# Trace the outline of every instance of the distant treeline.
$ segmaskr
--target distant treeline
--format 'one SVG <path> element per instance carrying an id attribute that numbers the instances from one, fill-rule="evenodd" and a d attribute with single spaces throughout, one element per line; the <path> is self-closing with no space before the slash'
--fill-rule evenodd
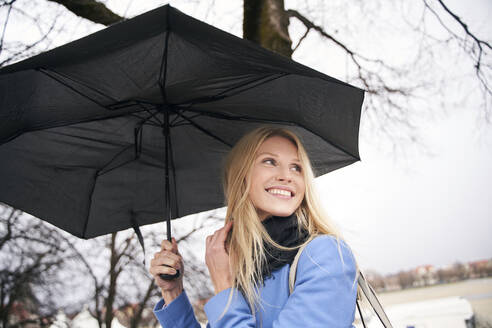
<path id="1" fill-rule="evenodd" d="M 420 266 L 410 270 L 404 271 L 400 271 L 396 273 L 385 275 L 384 276 L 376 272 L 372 271 L 365 273 L 368 279 L 374 288 L 378 291 L 384 291 L 395 290 L 446 283 L 469 279 L 488 277 L 492 277 L 492 259 L 465 263 L 458 262 L 447 267 L 437 268 L 431 265 Z"/>

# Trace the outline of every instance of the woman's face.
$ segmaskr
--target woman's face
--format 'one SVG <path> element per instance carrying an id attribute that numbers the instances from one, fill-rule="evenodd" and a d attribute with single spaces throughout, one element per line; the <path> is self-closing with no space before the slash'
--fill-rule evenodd
<path id="1" fill-rule="evenodd" d="M 271 216 L 279 216 L 283 217 L 291 215 L 300 205 L 304 197 L 305 189 L 304 178 L 296 147 L 293 143 L 284 137 L 274 136 L 265 140 L 258 150 L 253 166 L 251 174 L 251 183 L 249 196 L 254 205 L 261 220 Z"/>

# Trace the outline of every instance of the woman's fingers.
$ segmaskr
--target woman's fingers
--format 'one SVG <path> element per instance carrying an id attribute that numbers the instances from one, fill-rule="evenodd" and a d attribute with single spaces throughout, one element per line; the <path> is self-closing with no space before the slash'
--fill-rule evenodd
<path id="1" fill-rule="evenodd" d="M 225 246 L 225 242 L 227 238 L 229 232 L 232 227 L 232 221 L 229 221 L 225 226 L 215 231 L 213 235 L 207 237 L 207 241 L 206 239 L 207 245 L 210 241 L 214 245 L 223 247 Z"/>
<path id="2" fill-rule="evenodd" d="M 206 236 L 206 261 L 207 265 L 213 262 L 213 258 L 217 256 L 222 257 L 226 256 L 228 259 L 228 251 L 225 244 L 228 234 L 232 226 L 232 221 L 229 221 L 225 226 L 215 231 L 213 235 Z"/>
<path id="3" fill-rule="evenodd" d="M 165 251 L 160 255 L 151 260 L 151 266 L 160 266 L 165 265 L 170 266 L 174 268 L 181 269 L 181 257 L 175 254 L 168 251 Z"/>
<path id="4" fill-rule="evenodd" d="M 150 263 L 149 273 L 154 277 L 155 282 L 160 289 L 164 298 L 168 297 L 166 303 L 170 302 L 174 299 L 169 297 L 168 291 L 177 291 L 180 293 L 183 289 L 183 274 L 181 274 L 175 279 L 169 280 L 165 280 L 160 277 L 161 274 L 174 276 L 178 270 L 182 273 L 184 272 L 182 256 L 179 254 L 176 240 L 173 237 L 170 243 L 168 240 L 163 240 L 161 244 L 161 250 L 155 254 Z"/>
<path id="5" fill-rule="evenodd" d="M 149 271 L 154 277 L 158 277 L 161 274 L 176 274 L 176 272 L 177 272 L 175 268 L 163 265 L 159 265 L 157 266 L 152 266 Z"/>
<path id="6" fill-rule="evenodd" d="M 155 253 L 153 259 L 155 259 L 163 257 L 169 257 L 179 259 L 181 259 L 181 255 L 179 254 L 173 253 L 172 251 L 166 250 L 165 250 Z"/>
<path id="7" fill-rule="evenodd" d="M 217 237 L 217 241 L 221 243 L 225 243 L 227 236 L 229 232 L 232 227 L 232 221 L 230 221 L 222 228 L 221 228 Z"/>
<path id="8" fill-rule="evenodd" d="M 155 253 L 153 259 L 151 260 L 149 272 L 155 277 L 153 278 L 159 279 L 159 274 L 168 274 L 172 275 L 176 274 L 177 270 L 183 271 L 183 265 L 182 258 L 177 250 L 177 245 L 174 237 L 172 243 L 166 240 L 162 242 L 161 246 L 165 250 Z"/>
<path id="9" fill-rule="evenodd" d="M 162 251 L 166 250 L 167 251 L 171 251 L 176 254 L 179 253 L 177 243 L 174 237 L 172 237 L 172 241 L 164 240 L 161 243 L 161 249 Z"/>
<path id="10" fill-rule="evenodd" d="M 174 237 L 172 237 L 172 247 L 171 251 L 176 254 L 179 254 L 178 247 L 177 243 Z"/>
<path id="11" fill-rule="evenodd" d="M 225 241 L 233 223 L 228 222 L 225 226 L 215 231 L 213 235 L 208 236 L 206 239 L 206 250 L 205 259 L 216 294 L 217 293 L 232 286 L 230 268 L 229 256 L 225 246 Z"/>

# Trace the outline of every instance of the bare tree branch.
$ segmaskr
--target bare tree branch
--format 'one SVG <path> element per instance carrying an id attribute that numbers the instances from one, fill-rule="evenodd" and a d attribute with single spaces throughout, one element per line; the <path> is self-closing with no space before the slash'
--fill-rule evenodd
<path id="1" fill-rule="evenodd" d="M 2 52 L 4 39 L 6 30 L 13 4 L 16 0 L 11 0 L 13 1 L 7 2 L 4 4 L 2 4 L 2 6 L 7 5 L 8 7 L 7 13 L 3 27 L 2 34 L 0 40 L 0 53 Z"/>
<path id="2" fill-rule="evenodd" d="M 0 67 L 4 66 L 12 62 L 32 55 L 30 51 L 47 40 L 49 36 L 56 26 L 58 17 L 55 17 L 51 23 L 50 26 L 46 32 L 43 32 L 39 24 L 34 24 L 39 28 L 42 35 L 40 39 L 30 44 L 23 44 L 18 50 L 14 51 L 5 59 L 0 62 Z M 9 7 L 9 11 L 12 9 L 28 17 L 29 15 L 23 11 L 17 8 L 13 7 L 15 1 L 11 1 L 11 6 Z M 2 37 L 0 49 L 0 54 L 2 54 L 2 51 L 5 50 L 3 39 L 7 25 L 2 32 Z M 30 17 L 31 20 L 36 21 L 35 18 Z"/>
<path id="3" fill-rule="evenodd" d="M 38 220 L 23 216 L 21 211 L 0 204 L 0 230 L 1 234 L 0 271 L 0 326 L 4 327 L 21 323 L 22 318 L 15 317 L 14 306 L 21 306 L 32 315 L 30 319 L 37 320 L 54 314 L 58 307 L 54 294 L 60 295 L 66 282 L 58 280 L 58 272 L 64 269 L 69 261 L 75 257 L 67 248 L 62 239 L 60 234 L 56 229 L 46 226 Z"/>
<path id="4" fill-rule="evenodd" d="M 103 3 L 93 0 L 47 0 L 58 3 L 64 6 L 76 15 L 82 17 L 91 21 L 95 23 L 101 24 L 107 26 L 118 22 L 124 19 L 124 18 L 116 14 L 106 7 Z"/>
<path id="5" fill-rule="evenodd" d="M 446 11 L 449 14 L 462 26 L 465 31 L 467 35 L 474 39 L 480 49 L 481 52 L 483 50 L 482 45 L 486 46 L 487 48 L 492 49 L 492 47 L 488 42 L 478 39 L 474 34 L 470 32 L 468 26 L 463 22 L 461 18 L 454 13 L 444 4 L 442 0 L 437 0 Z"/>
<path id="6" fill-rule="evenodd" d="M 490 84 L 489 78 L 483 70 L 483 57 L 485 53 L 485 49 L 492 50 L 491 44 L 486 41 L 479 39 L 475 34 L 471 32 L 467 24 L 456 14 L 448 8 L 442 0 L 436 0 L 449 16 L 462 27 L 465 33 L 465 38 L 458 35 L 445 23 L 437 11 L 431 6 L 427 0 L 423 0 L 425 8 L 430 11 L 440 24 L 452 37 L 460 42 L 464 51 L 470 55 L 474 61 L 475 73 L 484 90 L 489 96 L 492 95 L 492 88 Z M 470 37 L 474 42 L 473 44 L 478 48 L 478 55 L 472 44 L 470 47 L 472 49 L 468 49 L 468 45 L 466 37 Z M 486 68 L 492 69 L 492 65 L 486 65 Z"/>
<path id="7" fill-rule="evenodd" d="M 366 64 L 369 63 L 375 64 L 387 70 L 395 72 L 397 74 L 403 74 L 397 68 L 389 66 L 383 61 L 379 59 L 370 59 L 356 52 L 332 35 L 328 33 L 320 26 L 315 24 L 310 20 L 296 10 L 289 9 L 287 12 L 290 17 L 294 17 L 301 21 L 307 29 L 306 35 L 309 30 L 313 29 L 345 51 L 355 66 L 358 73 L 358 79 L 363 83 L 364 87 L 368 93 L 376 94 L 380 95 L 385 93 L 388 94 L 398 94 L 404 96 L 410 96 L 412 91 L 418 87 L 417 85 L 404 87 L 392 87 L 385 81 L 377 70 L 369 70 Z"/>
<path id="8" fill-rule="evenodd" d="M 310 31 L 310 28 L 307 28 L 304 34 L 299 40 L 297 44 L 293 49 L 292 52 L 294 53 L 300 45 L 302 42 L 307 36 Z"/>

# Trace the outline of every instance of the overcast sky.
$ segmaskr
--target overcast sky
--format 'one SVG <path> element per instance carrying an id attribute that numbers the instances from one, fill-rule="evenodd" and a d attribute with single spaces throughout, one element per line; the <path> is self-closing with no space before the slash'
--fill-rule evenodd
<path id="1" fill-rule="evenodd" d="M 492 185 L 492 127 L 484 125 L 479 106 L 481 100 L 475 84 L 467 82 L 470 77 L 463 75 L 467 64 L 465 56 L 448 58 L 444 52 L 429 73 L 445 79 L 456 79 L 447 89 L 444 99 L 425 98 L 425 106 L 435 106 L 435 116 L 421 115 L 416 105 L 412 119 L 423 146 L 418 147 L 406 142 L 393 141 L 399 152 L 395 155 L 384 140 L 376 139 L 363 115 L 360 139 L 360 153 L 362 161 L 317 179 L 317 184 L 327 211 L 341 228 L 363 267 L 387 273 L 424 264 L 443 265 L 492 257 L 492 198 L 488 190 Z M 415 48 L 414 39 L 402 32 L 402 19 L 388 6 L 364 10 L 377 10 L 380 14 L 371 21 L 359 19 L 365 12 L 354 10 L 328 14 L 327 19 L 336 24 L 337 20 L 354 22 L 347 34 L 357 38 L 360 47 L 391 62 L 398 62 L 406 59 Z M 342 80 L 346 75 L 346 57 L 330 43 L 312 32 L 294 54 L 293 59 Z M 216 1 L 212 8 L 205 2 L 187 4 L 182 1 L 171 1 L 172 5 L 186 13 L 241 37 L 241 19 L 242 1 Z M 492 3 L 486 0 L 465 1 L 449 0 L 445 2 L 462 17 L 479 37 L 486 39 L 492 37 L 492 27 L 489 22 L 492 11 Z M 120 14 L 129 17 L 154 8 L 163 2 L 150 1 L 107 1 L 108 6 Z M 66 26 L 77 25 L 77 30 L 68 34 L 60 33 L 58 39 L 53 40 L 52 46 L 65 43 L 101 28 L 75 17 L 66 22 Z M 5 36 L 23 34 L 30 29 L 20 24 L 11 24 Z M 293 22 L 290 33 L 295 41 L 303 34 L 302 26 Z M 326 8 L 344 5 L 345 1 L 332 1 Z M 191 219 L 175 221 L 176 227 L 189 224 Z M 304 2 L 286 1 L 286 7 L 290 8 Z M 376 1 L 357 5 L 361 7 L 375 6 Z M 409 17 L 416 13 L 408 12 Z"/>

